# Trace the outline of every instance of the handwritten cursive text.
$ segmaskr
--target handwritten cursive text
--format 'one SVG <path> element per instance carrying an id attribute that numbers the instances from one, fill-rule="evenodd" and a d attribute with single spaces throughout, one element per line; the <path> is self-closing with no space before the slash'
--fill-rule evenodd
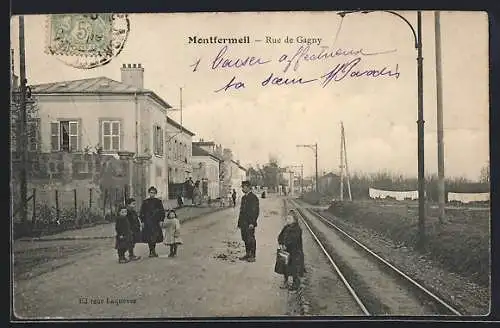
<path id="1" fill-rule="evenodd" d="M 308 44 L 307 46 L 301 45 L 295 53 L 291 56 L 284 54 L 280 56 L 279 61 L 281 63 L 285 62 L 285 66 L 282 72 L 287 72 L 289 68 L 293 65 L 293 69 L 295 72 L 299 68 L 301 61 L 317 61 L 326 60 L 337 57 L 358 56 L 372 56 L 385 54 L 397 51 L 396 50 L 392 50 L 376 52 L 368 52 L 361 48 L 356 50 L 352 49 L 343 49 L 339 48 L 335 50 L 325 46 L 321 46 L 319 52 L 315 52 L 311 51 L 311 48 Z"/>
<path id="2" fill-rule="evenodd" d="M 224 45 L 220 50 L 212 62 L 211 68 L 214 70 L 221 68 L 239 68 L 247 66 L 261 65 L 266 64 L 270 62 L 270 60 L 263 60 L 262 58 L 253 56 L 248 56 L 245 58 L 241 58 L 231 59 L 225 57 L 226 53 L 228 50 L 228 45 Z"/>
<path id="3" fill-rule="evenodd" d="M 358 57 L 350 61 L 342 64 L 337 64 L 332 70 L 325 74 L 320 77 L 324 80 L 321 83 L 324 88 L 332 81 L 336 82 L 341 81 L 347 77 L 355 78 L 364 77 L 369 77 L 376 78 L 385 76 L 399 78 L 400 74 L 398 65 L 397 63 L 394 71 L 384 66 L 382 69 L 358 70 L 355 69 L 362 60 L 360 57 Z"/>

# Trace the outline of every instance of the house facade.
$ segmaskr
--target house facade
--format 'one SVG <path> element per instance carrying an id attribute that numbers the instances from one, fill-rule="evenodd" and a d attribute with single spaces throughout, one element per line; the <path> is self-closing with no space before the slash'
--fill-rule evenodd
<path id="1" fill-rule="evenodd" d="M 202 195 L 214 199 L 220 197 L 219 170 L 221 159 L 214 154 L 194 144 L 193 143 L 192 154 L 193 178 L 194 181 L 200 181 L 200 186 Z"/>
<path id="2" fill-rule="evenodd" d="M 132 194 L 136 197 L 145 197 L 148 186 L 155 186 L 158 190 L 158 197 L 166 201 L 168 195 L 168 167 L 180 169 L 184 173 L 174 176 L 175 180 L 183 178 L 188 174 L 191 154 L 191 139 L 194 134 L 166 116 L 171 106 L 154 92 L 144 88 L 144 68 L 139 64 L 124 64 L 121 70 L 121 82 L 105 77 L 101 77 L 35 85 L 31 87 L 32 93 L 37 102 L 39 121 L 38 129 L 39 133 L 38 141 L 41 152 L 85 152 L 96 151 L 117 156 L 122 152 L 134 153 L 134 161 L 137 165 L 135 180 L 131 185 Z"/>
<path id="3" fill-rule="evenodd" d="M 231 190 L 234 189 L 238 192 L 238 190 L 241 190 L 241 183 L 246 180 L 247 180 L 247 171 L 244 167 L 240 165 L 239 161 L 231 160 L 230 163 L 230 174 Z"/>

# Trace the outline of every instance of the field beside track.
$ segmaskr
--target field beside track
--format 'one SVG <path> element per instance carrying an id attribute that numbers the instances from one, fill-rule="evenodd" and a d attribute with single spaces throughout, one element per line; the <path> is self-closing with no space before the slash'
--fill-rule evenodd
<path id="1" fill-rule="evenodd" d="M 437 218 L 437 206 L 429 205 L 426 220 L 426 239 L 425 254 L 440 263 L 447 269 L 470 279 L 483 286 L 488 286 L 490 277 L 490 212 L 487 206 L 447 206 L 446 213 L 446 220 L 444 224 L 440 224 Z M 393 201 L 371 201 L 334 202 L 327 210 L 341 220 L 348 221 L 353 224 L 357 224 L 383 235 L 400 245 L 411 248 L 415 246 L 417 240 L 418 224 L 418 208 L 415 202 L 400 203 Z"/>

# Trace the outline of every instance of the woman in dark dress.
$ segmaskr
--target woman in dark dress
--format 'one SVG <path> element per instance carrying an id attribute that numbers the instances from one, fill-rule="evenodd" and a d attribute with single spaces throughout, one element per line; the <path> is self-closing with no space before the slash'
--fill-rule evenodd
<path id="1" fill-rule="evenodd" d="M 297 290 L 300 284 L 300 277 L 303 277 L 305 272 L 303 248 L 302 243 L 302 231 L 298 223 L 298 220 L 295 211 L 291 210 L 286 217 L 286 224 L 278 236 L 278 243 L 281 249 L 285 250 L 290 254 L 289 261 L 284 277 L 284 283 L 282 288 L 288 288 L 288 277 L 293 276 L 293 283 L 289 290 Z"/>
<path id="2" fill-rule="evenodd" d="M 140 213 L 140 218 L 144 225 L 142 232 L 143 243 L 144 242 L 148 243 L 150 253 L 148 257 L 159 257 L 155 249 L 157 243 L 161 243 L 164 238 L 160 223 L 165 219 L 165 210 L 160 199 L 156 198 L 157 190 L 155 187 L 149 187 L 148 192 L 150 197 L 144 200 L 141 206 Z"/>

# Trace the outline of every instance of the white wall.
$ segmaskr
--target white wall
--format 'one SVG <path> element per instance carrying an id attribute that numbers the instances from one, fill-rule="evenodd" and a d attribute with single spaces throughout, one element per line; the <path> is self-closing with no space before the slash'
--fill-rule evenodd
<path id="1" fill-rule="evenodd" d="M 199 171 L 199 173 L 195 178 L 194 174 L 192 178 L 202 180 L 200 179 L 204 178 L 208 179 L 208 195 L 213 199 L 218 198 L 220 194 L 219 189 L 219 162 L 211 157 L 209 156 L 193 156 L 192 161 L 193 169 L 197 167 L 201 164 L 203 165 L 204 169 Z"/>
<path id="2" fill-rule="evenodd" d="M 133 96 L 122 95 L 109 97 L 107 96 L 60 95 L 56 96 L 50 95 L 37 95 L 40 121 L 41 145 L 42 152 L 51 152 L 51 130 L 50 122 L 60 120 L 77 120 L 81 121 L 80 128 L 79 146 L 80 150 L 88 146 L 95 150 L 95 147 L 100 143 L 99 128 L 99 118 L 105 118 L 121 120 L 122 124 L 122 131 L 121 150 L 123 150 L 135 152 L 135 118 L 134 120 L 135 106 L 133 100 Z"/>

